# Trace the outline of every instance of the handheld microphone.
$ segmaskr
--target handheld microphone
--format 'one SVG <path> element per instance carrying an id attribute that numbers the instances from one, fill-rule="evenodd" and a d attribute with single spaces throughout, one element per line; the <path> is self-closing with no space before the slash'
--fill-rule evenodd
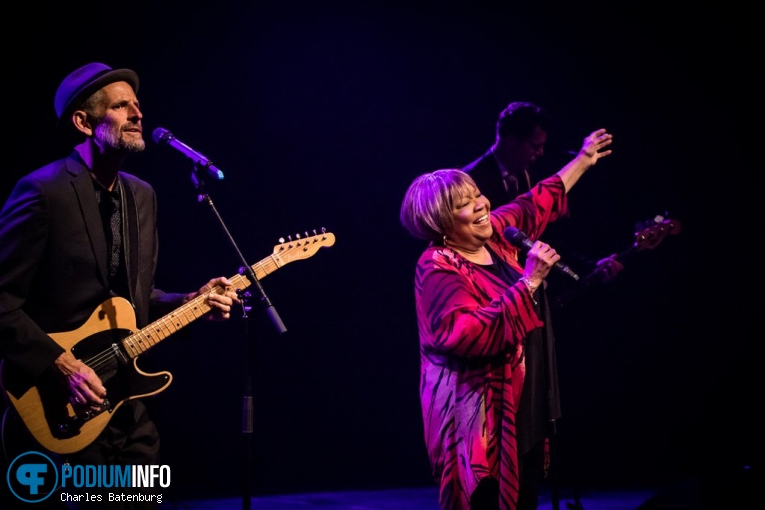
<path id="1" fill-rule="evenodd" d="M 209 176 L 215 179 L 222 180 L 224 177 L 223 173 L 218 168 L 214 166 L 210 160 L 200 153 L 194 150 L 176 138 L 171 132 L 163 128 L 159 127 L 154 130 L 152 137 L 155 142 L 160 145 L 167 145 L 177 150 L 194 162 L 195 169 L 203 168 Z"/>
<path id="2" fill-rule="evenodd" d="M 520 249 L 525 253 L 529 251 L 533 246 L 533 242 L 529 240 L 526 234 L 513 226 L 509 226 L 504 230 L 503 234 L 506 240 L 510 242 L 514 246 Z M 559 261 L 554 263 L 554 268 L 559 271 L 566 274 L 575 280 L 579 280 L 579 276 L 566 265 Z"/>

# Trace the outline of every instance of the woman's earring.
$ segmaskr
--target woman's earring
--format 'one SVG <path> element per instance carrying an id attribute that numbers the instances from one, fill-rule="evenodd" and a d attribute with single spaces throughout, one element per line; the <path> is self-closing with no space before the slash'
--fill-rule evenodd
<path id="1" fill-rule="evenodd" d="M 447 244 L 447 237 L 445 234 L 443 237 L 443 245 L 446 246 Z"/>

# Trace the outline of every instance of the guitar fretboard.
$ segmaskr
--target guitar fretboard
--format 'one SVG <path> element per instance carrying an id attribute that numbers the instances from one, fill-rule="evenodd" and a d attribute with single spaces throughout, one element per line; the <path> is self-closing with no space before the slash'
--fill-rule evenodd
<path id="1" fill-rule="evenodd" d="M 135 358 L 160 342 L 209 312 L 211 308 L 207 303 L 208 298 L 211 293 L 224 294 L 226 289 L 220 286 L 215 286 L 211 291 L 198 295 L 172 312 L 153 322 L 139 331 L 123 339 L 122 344 L 125 351 L 131 358 Z M 279 253 L 275 253 L 251 266 L 256 276 L 259 280 L 278 269 L 286 263 L 281 260 Z M 244 289 L 251 285 L 250 279 L 241 273 L 229 278 L 235 289 Z"/>

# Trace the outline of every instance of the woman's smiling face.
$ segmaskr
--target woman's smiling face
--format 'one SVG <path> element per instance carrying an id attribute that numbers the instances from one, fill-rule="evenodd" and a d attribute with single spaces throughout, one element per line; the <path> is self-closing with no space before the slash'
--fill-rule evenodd
<path id="1" fill-rule="evenodd" d="M 452 223 L 451 227 L 447 230 L 446 235 L 449 241 L 449 245 L 471 251 L 481 248 L 491 236 L 493 231 L 489 216 L 490 208 L 490 202 L 488 198 L 482 195 L 478 189 L 472 186 L 466 186 L 453 194 Z"/>

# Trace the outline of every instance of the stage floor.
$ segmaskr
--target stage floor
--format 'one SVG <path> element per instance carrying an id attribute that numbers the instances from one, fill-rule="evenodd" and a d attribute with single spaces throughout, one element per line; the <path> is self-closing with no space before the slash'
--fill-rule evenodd
<path id="1" fill-rule="evenodd" d="M 595 489 L 582 489 L 578 493 L 566 488 L 560 488 L 554 502 L 547 487 L 543 487 L 538 510 L 758 510 L 763 508 L 759 492 L 763 486 L 753 469 L 748 469 L 731 477 L 718 477 L 711 481 L 703 481 L 693 478 L 678 480 L 667 486 Z M 164 510 L 354 510 L 440 510 L 437 501 L 437 487 L 409 487 L 370 491 L 361 490 L 264 495 L 253 496 L 248 503 L 239 495 L 210 499 L 166 501 L 161 505 Z"/>
<path id="2" fill-rule="evenodd" d="M 249 508 L 253 510 L 307 510 L 311 509 L 334 510 L 439 510 L 437 502 L 437 490 L 434 486 L 423 488 L 409 488 L 371 491 L 326 492 L 252 497 Z M 636 510 L 657 495 L 657 490 L 644 489 L 643 490 L 586 492 L 577 499 L 563 494 L 559 496 L 558 507 L 562 510 Z M 246 509 L 245 501 L 240 497 L 173 502 L 161 505 L 168 510 L 229 510 Z M 540 499 L 539 510 L 554 510 L 550 495 L 543 495 Z M 677 506 L 675 510 L 687 510 L 688 506 L 684 507 Z"/>

